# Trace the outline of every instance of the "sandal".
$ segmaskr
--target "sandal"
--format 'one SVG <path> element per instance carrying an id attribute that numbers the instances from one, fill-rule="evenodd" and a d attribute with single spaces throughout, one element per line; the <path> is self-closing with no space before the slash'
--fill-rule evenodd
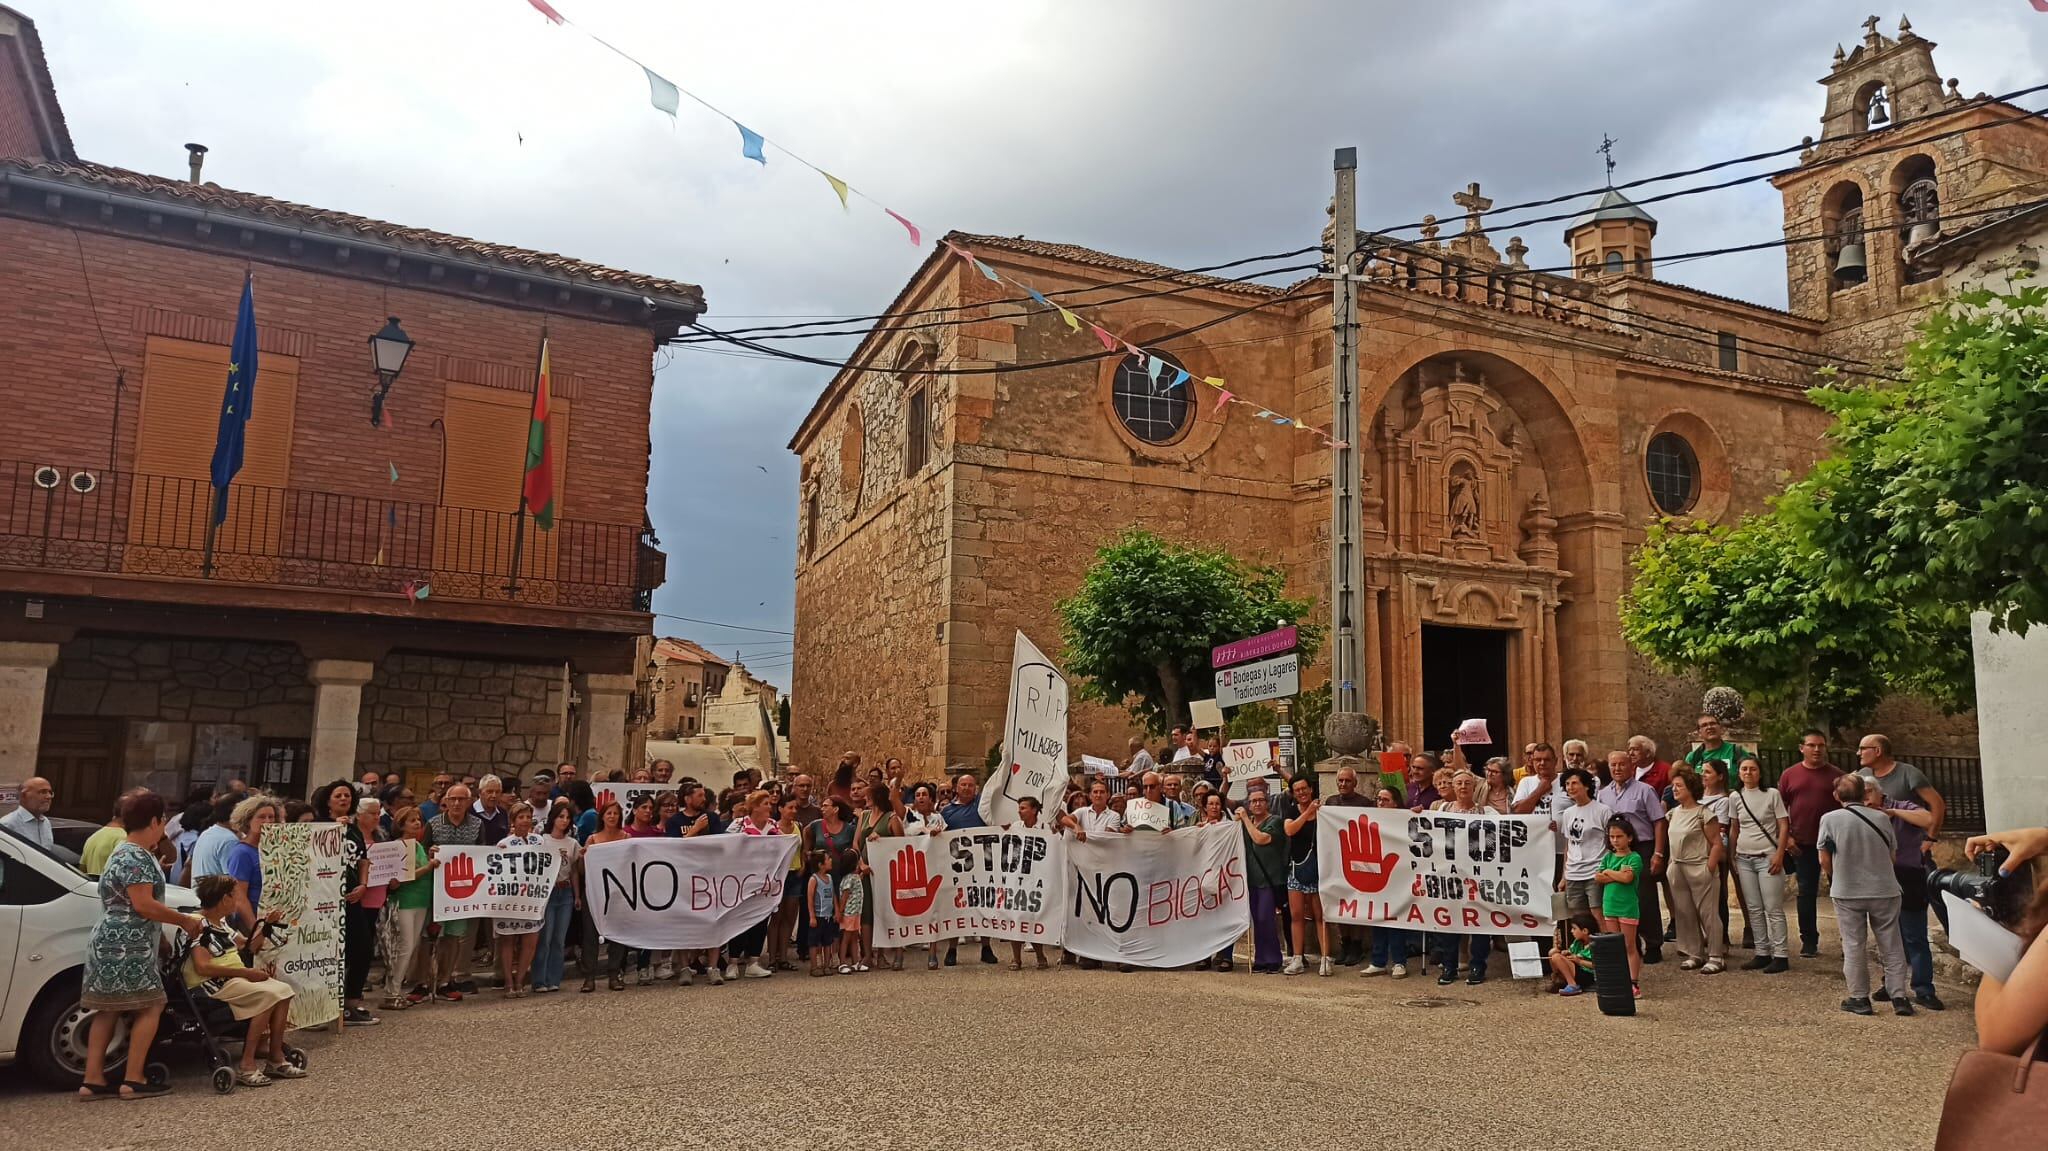
<path id="1" fill-rule="evenodd" d="M 1721 973 L 1726 969 L 1719 959 L 1710 959 L 1698 968 L 1701 974 L 1709 975 Z"/>
<path id="2" fill-rule="evenodd" d="M 158 1083 L 123 1081 L 116 1090 L 122 1093 L 118 1097 L 124 1100 L 154 1098 L 169 1094 L 171 1090 L 169 1083 Z"/>
<path id="3" fill-rule="evenodd" d="M 854 969 L 851 965 L 845 964 L 841 964 L 837 969 L 838 975 L 849 975 L 854 973 Z"/>
<path id="4" fill-rule="evenodd" d="M 1688 957 L 1679 964 L 1680 970 L 1689 971 L 1693 971 L 1698 969 L 1700 965 L 1698 961 Z"/>
<path id="5" fill-rule="evenodd" d="M 81 1083 L 77 1097 L 82 1102 L 90 1102 L 117 1097 L 119 1093 L 119 1085 L 108 1083 L 99 1084 Z"/>
<path id="6" fill-rule="evenodd" d="M 1022 964 L 1018 961 L 1013 961 L 1008 964 L 1008 969 L 1012 971 L 1022 971 Z"/>
<path id="7" fill-rule="evenodd" d="M 266 1087 L 273 1084 L 273 1079 L 263 1071 L 259 1069 L 250 1069 L 237 1072 L 234 1078 L 236 1085 L 244 1087 Z"/>

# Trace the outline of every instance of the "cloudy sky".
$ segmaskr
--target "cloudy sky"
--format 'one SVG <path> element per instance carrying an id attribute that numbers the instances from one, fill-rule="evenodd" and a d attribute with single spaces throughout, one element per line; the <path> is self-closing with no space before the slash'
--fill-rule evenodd
<path id="1" fill-rule="evenodd" d="M 1467 0 L 1438 4 L 1224 0 L 693 3 L 686 0 L 555 0 L 564 15 L 938 234 L 950 228 L 1055 239 L 1180 266 L 1203 264 L 1313 244 L 1323 222 L 1333 147 L 1360 147 L 1362 226 L 1455 214 L 1449 195 L 1475 179 L 1501 204 L 1580 190 L 1601 182 L 1597 141 L 1614 135 L 1623 180 L 1793 143 L 1819 131 L 1820 86 L 1837 42 L 1854 45 L 1869 5 L 1838 0 L 1575 0 L 1571 4 Z M 210 145 L 206 177 L 231 187 L 702 283 L 714 326 L 869 313 L 885 306 L 920 260 L 897 225 L 859 201 L 845 214 L 818 176 L 770 151 L 767 167 L 742 160 L 732 125 L 686 102 L 675 122 L 650 108 L 642 75 L 574 30 L 551 26 L 521 0 L 356 0 L 339 6 L 254 0 L 8 0 L 38 22 L 76 145 L 88 159 L 182 177 L 187 140 Z M 783 447 L 830 372 L 693 347 L 660 354 L 654 410 L 653 519 L 672 559 L 656 610 L 764 630 L 751 632 L 664 619 L 660 629 L 743 655 L 767 678 L 787 684 L 792 617 L 797 465 Z M 1937 65 L 1970 95 L 2041 83 L 2048 19 L 2025 0 L 1949 0 L 1911 8 L 1916 31 L 1938 42 Z M 1772 239 L 1782 226 L 1775 193 L 1761 185 L 1653 205 L 1666 253 Z M 1771 251 L 1660 268 L 1660 275 L 1773 305 L 1785 302 L 1781 256 Z M 1563 262 L 1559 224 L 1525 235 L 1538 266 Z M 802 350 L 829 355 L 849 346 L 808 340 Z"/>

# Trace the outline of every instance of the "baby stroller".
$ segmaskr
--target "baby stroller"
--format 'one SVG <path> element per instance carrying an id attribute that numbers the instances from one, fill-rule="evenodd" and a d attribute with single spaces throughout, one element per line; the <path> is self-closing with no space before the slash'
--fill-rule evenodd
<path id="1" fill-rule="evenodd" d="M 211 1069 L 211 1082 L 217 1093 L 231 1094 L 237 1089 L 235 1056 L 230 1054 L 226 1045 L 246 1043 L 248 1021 L 236 1020 L 229 1008 L 185 984 L 184 965 L 198 941 L 179 932 L 161 973 L 168 1001 L 163 1019 L 158 1028 L 155 1049 L 166 1051 L 174 1047 L 191 1047 L 203 1052 Z M 287 1041 L 283 1046 L 287 1062 L 304 1070 L 308 1064 L 305 1051 Z M 273 946 L 286 942 L 282 926 L 259 924 L 259 932 L 268 928 L 269 942 Z M 150 1063 L 150 1079 L 156 1080 L 161 1063 Z"/>

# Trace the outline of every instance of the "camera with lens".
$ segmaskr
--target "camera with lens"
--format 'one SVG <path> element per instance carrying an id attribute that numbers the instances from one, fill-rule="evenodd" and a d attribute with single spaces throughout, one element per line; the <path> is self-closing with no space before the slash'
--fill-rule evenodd
<path id="1" fill-rule="evenodd" d="M 2001 874 L 2000 869 L 2010 855 L 2005 846 L 1997 846 L 1995 850 L 1979 852 L 1973 870 L 1936 869 L 1928 875 L 1929 890 L 1945 892 L 1956 898 L 1970 900 L 1980 905 L 1994 920 L 2010 928 L 2019 923 L 2033 895 L 2033 885 L 2027 867 L 2012 874 Z"/>

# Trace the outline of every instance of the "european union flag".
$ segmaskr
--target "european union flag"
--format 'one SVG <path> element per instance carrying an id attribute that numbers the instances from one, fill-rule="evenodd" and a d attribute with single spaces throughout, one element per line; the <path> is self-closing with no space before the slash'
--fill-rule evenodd
<path id="1" fill-rule="evenodd" d="M 232 341 L 226 387 L 218 424 L 216 444 L 211 462 L 211 481 L 215 490 L 212 522 L 217 525 L 225 520 L 229 486 L 242 467 L 246 427 L 253 410 L 254 388 L 258 370 L 257 330 L 253 307 L 253 279 L 246 276 Z"/>

